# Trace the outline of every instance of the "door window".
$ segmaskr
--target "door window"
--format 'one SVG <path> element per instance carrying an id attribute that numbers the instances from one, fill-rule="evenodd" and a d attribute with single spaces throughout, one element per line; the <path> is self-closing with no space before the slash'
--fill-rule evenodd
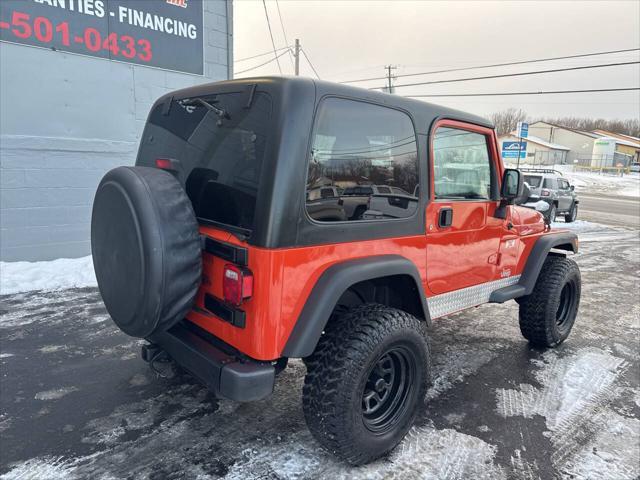
<path id="1" fill-rule="evenodd" d="M 307 205 L 308 214 L 316 220 L 325 221 L 342 219 L 353 220 L 374 220 L 411 217 L 417 209 L 419 198 L 406 192 L 414 192 L 418 183 L 418 155 L 416 135 L 410 116 L 399 110 L 363 102 L 337 98 L 328 98 L 321 102 L 315 121 L 307 181 L 307 192 L 312 191 L 320 185 L 330 185 L 342 190 L 340 200 L 334 208 L 342 210 L 342 214 L 330 218 L 320 217 Z"/>
<path id="2" fill-rule="evenodd" d="M 493 198 L 496 185 L 493 165 L 490 158 L 487 137 L 482 134 L 456 128 L 442 127 L 436 130 L 433 141 L 434 187 L 436 200 L 489 200 Z"/>

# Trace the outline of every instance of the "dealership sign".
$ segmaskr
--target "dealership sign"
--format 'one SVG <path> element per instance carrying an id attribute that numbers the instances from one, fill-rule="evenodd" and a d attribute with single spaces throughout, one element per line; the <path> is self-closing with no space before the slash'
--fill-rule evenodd
<path id="1" fill-rule="evenodd" d="M 0 40 L 104 58 L 196 74 L 203 74 L 203 0 L 1 0 L 0 5 Z"/>
<path id="2" fill-rule="evenodd" d="M 526 158 L 526 150 L 527 142 L 509 141 L 504 141 L 502 144 L 502 158 L 518 158 L 518 153 L 521 159 Z"/>

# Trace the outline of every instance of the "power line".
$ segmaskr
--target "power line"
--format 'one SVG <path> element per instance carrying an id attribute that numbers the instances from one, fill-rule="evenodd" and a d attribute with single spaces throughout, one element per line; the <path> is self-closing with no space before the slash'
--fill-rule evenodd
<path id="1" fill-rule="evenodd" d="M 273 49 L 274 56 L 277 63 L 280 74 L 282 75 L 282 70 L 279 62 L 278 57 L 276 54 L 276 48 L 273 36 L 269 18 L 265 0 L 263 0 L 263 4 L 269 32 Z"/>
<path id="2" fill-rule="evenodd" d="M 240 74 L 257 69 L 258 68 L 278 60 L 280 57 L 291 51 L 288 49 L 279 54 L 275 57 L 265 62 L 250 68 L 237 72 L 235 72 L 236 75 Z"/>
<path id="3" fill-rule="evenodd" d="M 626 87 L 622 88 L 596 89 L 572 90 L 542 91 L 512 92 L 488 93 L 455 94 L 428 94 L 405 95 L 403 96 L 413 98 L 428 97 L 469 97 L 492 96 L 506 96 L 529 95 L 565 94 L 578 93 L 591 93 L 608 92 L 631 91 L 636 91 L 640 90 L 640 87 Z"/>
<path id="4" fill-rule="evenodd" d="M 640 64 L 640 61 L 632 61 L 628 62 L 623 62 L 595 65 L 589 65 L 573 67 L 560 68 L 516 73 L 492 75 L 486 76 L 470 77 L 455 79 L 438 80 L 425 82 L 420 82 L 396 85 L 395 88 L 403 87 L 427 85 L 435 84 L 461 82 L 466 81 L 490 79 L 521 76 L 569 71 L 578 70 L 609 67 L 631 65 L 636 64 Z M 369 89 L 379 89 L 379 87 L 372 87 Z"/>
<path id="5" fill-rule="evenodd" d="M 304 56 L 311 67 L 314 73 L 317 77 L 319 80 L 320 78 L 320 77 L 311 61 L 310 60 L 305 50 L 301 48 L 301 50 Z"/>
<path id="6" fill-rule="evenodd" d="M 270 51 L 239 59 L 235 59 L 234 62 L 239 62 L 256 58 L 261 57 L 266 55 L 270 55 L 274 53 L 272 49 Z M 286 49 L 291 48 L 291 47 L 287 45 L 287 46 L 276 49 L 276 51 L 278 51 Z"/>
<path id="7" fill-rule="evenodd" d="M 580 54 L 566 56 L 554 57 L 511 62 L 499 63 L 467 67 L 413 73 L 396 75 L 396 77 L 407 77 L 425 75 L 444 73 L 448 73 L 460 71 L 498 67 L 524 64 L 558 60 L 594 56 L 611 54 L 638 51 L 640 48 L 634 48 L 630 49 L 625 49 L 609 51 Z M 350 80 L 339 82 L 340 83 L 352 83 L 376 80 L 383 80 L 387 77 L 373 77 L 369 78 Z"/>
<path id="8" fill-rule="evenodd" d="M 278 0 L 275 0 L 276 5 L 279 19 L 286 45 L 289 45 L 284 25 L 282 18 Z M 289 58 L 292 63 L 292 67 L 294 67 L 293 62 L 291 55 L 290 54 Z"/>

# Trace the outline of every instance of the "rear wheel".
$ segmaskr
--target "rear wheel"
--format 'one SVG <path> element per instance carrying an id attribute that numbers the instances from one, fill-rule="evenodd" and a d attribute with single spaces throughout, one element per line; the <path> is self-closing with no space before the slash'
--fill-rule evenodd
<path id="1" fill-rule="evenodd" d="M 564 257 L 550 256 L 546 260 L 540 273 L 533 291 L 530 295 L 520 298 L 519 322 L 522 335 L 533 345 L 539 347 L 554 347 L 563 342 L 568 336 L 574 324 L 577 315 L 581 293 L 581 280 L 579 268 L 575 261 Z"/>
<path id="2" fill-rule="evenodd" d="M 571 208 L 568 214 L 566 214 L 564 218 L 566 223 L 571 223 L 575 221 L 577 217 L 578 209 L 578 205 L 574 203 Z"/>
<path id="3" fill-rule="evenodd" d="M 340 458 L 354 465 L 366 463 L 386 454 L 400 442 L 412 424 L 426 392 L 430 370 L 429 350 L 424 331 L 424 323 L 406 312 L 376 304 L 366 304 L 349 310 L 330 324 L 321 338 L 314 354 L 306 360 L 308 370 L 303 391 L 303 406 L 306 422 L 312 434 L 322 446 Z"/>

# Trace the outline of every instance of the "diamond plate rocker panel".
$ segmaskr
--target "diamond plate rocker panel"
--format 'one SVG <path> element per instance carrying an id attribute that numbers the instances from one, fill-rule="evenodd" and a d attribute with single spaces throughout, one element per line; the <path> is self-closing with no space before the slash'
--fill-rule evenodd
<path id="1" fill-rule="evenodd" d="M 428 297 L 427 300 L 430 315 L 432 319 L 441 317 L 468 308 L 477 306 L 488 302 L 492 292 L 501 288 L 517 284 L 520 278 L 520 274 L 506 278 L 497 280 L 439 295 Z"/>

